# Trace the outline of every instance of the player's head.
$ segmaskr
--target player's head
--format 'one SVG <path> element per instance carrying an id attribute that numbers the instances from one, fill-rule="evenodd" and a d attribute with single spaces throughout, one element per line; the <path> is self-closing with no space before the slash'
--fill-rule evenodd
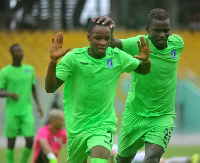
<path id="1" fill-rule="evenodd" d="M 23 50 L 21 46 L 18 44 L 13 44 L 10 48 L 10 52 L 12 56 L 13 60 L 20 62 L 22 61 L 23 57 L 24 53 L 23 55 Z"/>
<path id="2" fill-rule="evenodd" d="M 149 35 L 149 38 L 156 48 L 161 49 L 159 50 L 166 48 L 167 46 L 167 40 L 170 34 L 170 21 L 168 13 L 166 10 L 158 8 L 155 8 L 157 9 L 153 9 L 148 15 L 148 19 L 147 22 L 146 29 Z"/>
<path id="3" fill-rule="evenodd" d="M 105 57 L 106 53 L 106 49 L 107 49 L 110 43 L 111 39 L 111 29 L 109 28 L 109 24 L 102 25 L 102 22 L 98 23 L 97 24 L 97 19 L 95 22 L 91 21 L 88 27 L 88 31 L 87 36 L 88 41 L 90 41 L 90 44 L 89 55 L 91 55 L 95 58 L 101 58 Z"/>
<path id="4" fill-rule="evenodd" d="M 50 120 L 50 122 L 49 120 L 50 125 L 56 129 L 62 129 L 65 123 L 64 120 L 64 114 L 62 110 L 56 109 L 52 109 L 50 112 L 50 118 L 49 116 Z"/>

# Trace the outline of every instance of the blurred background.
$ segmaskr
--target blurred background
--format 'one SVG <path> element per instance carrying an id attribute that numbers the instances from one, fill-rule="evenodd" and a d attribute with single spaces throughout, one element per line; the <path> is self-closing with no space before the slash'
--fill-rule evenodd
<path id="1" fill-rule="evenodd" d="M 180 35 L 183 39 L 185 44 L 178 67 L 178 80 L 176 98 L 176 119 L 175 123 L 176 127 L 171 139 L 169 146 L 164 156 L 166 157 L 191 155 L 195 153 L 200 153 L 200 70 L 199 66 L 200 50 L 200 0 L 0 0 L 0 69 L 11 62 L 11 56 L 9 52 L 9 48 L 12 44 L 17 43 L 21 44 L 24 50 L 24 63 L 33 65 L 36 72 L 37 85 L 40 102 L 45 114 L 44 118 L 40 119 L 36 111 L 36 106 L 33 102 L 33 110 L 35 117 L 36 130 L 40 127 L 44 125 L 47 120 L 49 110 L 53 107 L 63 109 L 62 100 L 62 88 L 53 94 L 47 94 L 44 89 L 44 81 L 49 59 L 49 50 L 52 36 L 55 36 L 57 32 L 62 31 L 64 35 L 64 48 L 68 47 L 72 48 L 88 46 L 89 44 L 86 38 L 87 28 L 88 22 L 93 18 L 100 15 L 107 15 L 111 17 L 116 24 L 114 34 L 115 38 L 124 38 L 133 37 L 139 34 L 147 34 L 145 29 L 147 14 L 154 8 L 164 8 L 169 12 L 171 21 L 171 33 Z M 121 121 L 121 114 L 123 113 L 127 94 L 130 82 L 130 74 L 122 74 L 117 89 L 115 103 L 116 112 L 119 120 L 118 125 L 118 129 Z M 1 98 L 0 103 L 0 163 L 5 163 L 4 149 L 6 145 L 6 140 L 3 136 L 4 126 L 4 120 L 5 99 Z M 18 138 L 16 146 L 20 151 L 24 143 L 23 138 Z M 118 130 L 115 137 L 115 142 L 117 143 Z M 68 157 L 64 151 L 62 157 Z"/>

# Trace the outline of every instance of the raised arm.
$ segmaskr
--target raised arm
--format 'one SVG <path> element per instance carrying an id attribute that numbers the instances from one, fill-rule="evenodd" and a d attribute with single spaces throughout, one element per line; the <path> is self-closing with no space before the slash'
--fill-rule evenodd
<path id="1" fill-rule="evenodd" d="M 139 55 L 135 55 L 134 57 L 141 60 L 141 63 L 140 64 L 134 71 L 140 74 L 144 75 L 149 73 L 150 71 L 151 66 L 150 57 L 150 49 L 148 40 L 147 38 L 145 43 L 144 37 L 140 37 L 141 43 L 138 41 L 137 41 L 139 49 L 140 49 L 140 51 Z"/>
<path id="2" fill-rule="evenodd" d="M 110 47 L 114 48 L 115 47 L 116 47 L 122 50 L 122 43 L 120 39 L 118 39 L 114 38 L 113 33 L 115 25 L 114 21 L 109 17 L 107 16 L 97 16 L 99 17 L 95 17 L 95 18 L 91 20 L 94 21 L 98 20 L 97 23 L 102 23 L 103 25 L 108 23 L 110 25 L 111 33 L 111 40 Z"/>
<path id="3" fill-rule="evenodd" d="M 58 59 L 64 56 L 70 49 L 71 48 L 68 48 L 64 50 L 62 49 L 63 43 L 63 36 L 61 32 L 57 34 L 56 37 L 55 42 L 54 40 L 54 36 L 52 39 L 52 43 L 50 49 L 50 61 L 49 63 L 47 72 L 45 82 L 45 88 L 47 93 L 52 93 L 56 91 L 63 83 L 63 81 L 56 77 L 56 67 Z"/>

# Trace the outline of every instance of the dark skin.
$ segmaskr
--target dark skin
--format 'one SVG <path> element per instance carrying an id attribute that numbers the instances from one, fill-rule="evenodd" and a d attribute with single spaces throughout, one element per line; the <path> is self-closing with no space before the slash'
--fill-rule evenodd
<path id="1" fill-rule="evenodd" d="M 148 32 L 149 36 L 149 38 L 156 48 L 160 50 L 167 48 L 167 40 L 170 35 L 170 21 L 169 19 L 163 20 L 159 20 L 153 19 L 151 24 L 149 25 L 151 26 L 146 26 L 146 31 Z M 145 142 L 145 157 L 143 162 L 146 163 L 159 163 L 160 159 L 162 156 L 164 152 L 164 149 L 160 146 L 156 144 L 148 143 L 150 142 Z M 107 16 L 100 16 L 95 18 L 94 17 L 93 21 L 98 20 L 98 23 L 103 22 L 102 24 L 106 24 L 108 23 L 110 28 L 114 30 L 115 24 L 112 19 Z M 131 163 L 136 154 L 135 152 L 134 154 L 129 157 L 122 157 L 118 155 L 117 154 L 117 159 L 118 163 Z M 122 49 L 122 44 L 121 40 L 113 38 L 112 39 L 111 47 L 117 47 L 120 49 Z"/>
<path id="2" fill-rule="evenodd" d="M 64 50 L 62 49 L 63 41 L 63 36 L 61 32 L 57 34 L 56 39 L 52 38 L 52 43 L 50 49 L 50 60 L 49 65 L 46 76 L 45 85 L 46 90 L 49 94 L 57 90 L 63 83 L 63 81 L 57 78 L 56 75 L 56 67 L 58 59 L 65 55 L 70 49 L 68 48 Z M 105 57 L 106 55 L 106 50 L 110 44 L 111 38 L 111 31 L 109 27 L 107 26 L 97 26 L 99 25 L 95 26 L 91 32 L 87 34 L 87 38 L 90 43 L 90 47 L 88 51 L 88 54 L 92 57 L 96 59 L 100 59 Z M 150 69 L 150 61 L 149 59 L 150 55 L 150 51 L 149 44 L 145 42 L 143 36 L 141 39 L 141 46 L 139 42 L 138 41 L 138 46 L 140 49 L 140 53 L 137 57 L 137 58 L 142 60 L 141 64 L 138 67 L 135 71 L 139 73 L 144 74 L 148 73 Z M 102 146 L 96 146 L 90 149 L 91 157 L 92 158 L 98 158 L 105 159 L 107 160 L 110 154 L 110 151 L 106 148 Z"/>
<path id="3" fill-rule="evenodd" d="M 23 55 L 23 50 L 21 46 L 15 46 L 12 50 L 11 54 L 12 56 L 12 65 L 16 67 L 20 67 L 22 64 Z M 21 96 L 13 92 L 7 92 L 6 90 L 2 89 L 0 89 L 0 97 L 9 97 L 15 101 L 19 101 L 18 100 L 20 97 Z M 35 85 L 32 85 L 32 94 L 34 99 L 37 104 L 38 108 L 37 109 L 41 117 L 43 116 L 43 112 L 40 106 L 37 94 Z M 31 149 L 33 145 L 34 141 L 34 137 L 25 137 L 26 145 L 27 148 Z M 15 143 L 16 138 L 8 138 L 8 145 L 7 145 L 9 149 L 13 150 L 14 149 Z"/>

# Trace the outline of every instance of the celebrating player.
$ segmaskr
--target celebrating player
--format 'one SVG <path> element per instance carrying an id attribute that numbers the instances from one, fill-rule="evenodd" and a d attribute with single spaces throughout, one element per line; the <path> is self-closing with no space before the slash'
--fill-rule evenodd
<path id="1" fill-rule="evenodd" d="M 121 73 L 134 71 L 140 74 L 147 74 L 150 70 L 150 62 L 149 58 L 150 52 L 148 41 L 147 44 L 142 36 L 141 39 L 141 45 L 138 40 L 138 45 L 140 49 L 140 53 L 137 58 L 141 59 L 141 62 L 137 59 L 122 51 L 117 48 L 113 49 L 109 47 L 111 36 L 111 30 L 108 26 L 104 26 L 95 22 L 91 22 L 88 28 L 87 38 L 90 43 L 90 47 L 78 48 L 74 49 L 71 53 L 66 54 L 69 50 L 69 48 L 63 51 L 62 47 L 63 43 L 63 37 L 62 33 L 58 33 L 54 42 L 54 38 L 53 37 L 50 52 L 50 60 L 45 83 L 46 91 L 50 93 L 56 91 L 64 82 L 64 96 L 63 98 L 68 141 L 67 140 L 68 161 L 71 163 L 77 163 L 86 162 L 89 155 L 91 155 L 91 163 L 103 163 L 107 162 L 113 143 L 113 136 L 116 130 L 117 119 L 113 104 L 118 81 Z M 58 65 L 57 66 L 58 59 L 63 56 L 64 56 Z"/>
<path id="2" fill-rule="evenodd" d="M 125 112 L 123 114 L 122 121 L 119 133 L 118 144 L 118 154 L 115 161 L 119 163 L 130 163 L 138 150 L 145 145 L 145 154 L 144 163 L 158 163 L 167 146 L 174 127 L 175 113 L 175 96 L 177 80 L 177 67 L 180 56 L 184 46 L 183 39 L 179 36 L 174 34 L 170 36 L 170 21 L 168 13 L 166 10 L 157 8 L 152 10 L 148 15 L 148 19 L 146 29 L 148 35 L 142 37 L 149 39 L 149 43 L 151 51 L 151 55 L 150 57 L 152 66 L 150 74 L 143 75 L 133 72 L 131 75 L 131 84 L 127 99 Z M 132 55 L 139 54 L 139 50 L 137 46 L 137 41 L 140 39 L 141 35 L 134 37 L 120 40 L 114 38 L 111 47 L 117 47 Z M 114 27 L 114 23 L 110 17 L 102 16 L 94 19 L 93 21 L 98 20 L 98 23 L 109 24 L 111 29 Z"/>
<path id="3" fill-rule="evenodd" d="M 15 44 L 10 47 L 10 51 L 12 56 L 12 63 L 2 69 L 0 75 L 0 97 L 6 97 L 6 107 L 5 114 L 6 112 L 5 121 L 5 135 L 8 139 L 8 143 L 7 147 L 6 152 L 7 163 L 14 163 L 14 148 L 16 137 L 19 135 L 24 136 L 26 141 L 26 146 L 24 147 L 22 157 L 20 163 L 26 163 L 31 153 L 31 149 L 33 144 L 35 131 L 34 122 L 34 117 L 32 111 L 31 96 L 31 92 L 37 104 L 38 111 L 41 117 L 43 116 L 43 113 L 39 103 L 36 91 L 35 82 L 35 75 L 34 68 L 29 65 L 22 64 L 23 55 L 23 50 L 21 46 L 17 44 Z"/>

